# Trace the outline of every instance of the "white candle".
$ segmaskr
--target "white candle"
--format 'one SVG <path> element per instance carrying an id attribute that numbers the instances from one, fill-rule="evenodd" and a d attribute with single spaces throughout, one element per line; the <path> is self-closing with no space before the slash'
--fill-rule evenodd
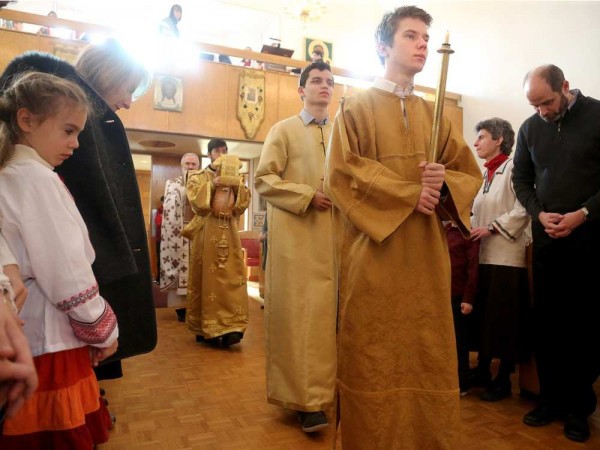
<path id="1" fill-rule="evenodd" d="M 449 44 L 449 31 L 446 31 L 445 38 L 444 44 L 445 42 L 445 44 Z"/>

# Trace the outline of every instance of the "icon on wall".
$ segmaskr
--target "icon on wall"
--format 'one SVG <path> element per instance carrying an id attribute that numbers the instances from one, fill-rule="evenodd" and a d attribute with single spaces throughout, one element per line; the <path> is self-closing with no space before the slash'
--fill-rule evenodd
<path id="1" fill-rule="evenodd" d="M 263 227 L 265 219 L 266 214 L 262 212 L 258 212 L 260 213 L 254 213 L 253 218 L 253 228 L 256 229 L 260 229 Z"/>
<path id="2" fill-rule="evenodd" d="M 181 78 L 169 75 L 158 75 L 155 77 L 154 90 L 154 109 L 181 112 L 183 104 L 183 84 Z"/>
<path id="3" fill-rule="evenodd" d="M 323 61 L 331 65 L 333 58 L 333 45 L 331 42 L 327 42 L 320 39 L 310 38 L 305 38 L 305 59 L 308 61 L 312 61 L 313 52 L 317 51 L 321 51 L 323 55 Z"/>

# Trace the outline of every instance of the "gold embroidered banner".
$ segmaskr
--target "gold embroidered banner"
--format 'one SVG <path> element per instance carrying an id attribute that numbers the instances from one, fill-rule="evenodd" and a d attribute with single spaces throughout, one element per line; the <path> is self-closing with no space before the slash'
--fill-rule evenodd
<path id="1" fill-rule="evenodd" d="M 263 72 L 255 70 L 242 70 L 240 74 L 239 83 L 239 89 L 237 117 L 244 131 L 246 138 L 251 139 L 254 137 L 264 118 L 265 100 L 265 80 Z"/>

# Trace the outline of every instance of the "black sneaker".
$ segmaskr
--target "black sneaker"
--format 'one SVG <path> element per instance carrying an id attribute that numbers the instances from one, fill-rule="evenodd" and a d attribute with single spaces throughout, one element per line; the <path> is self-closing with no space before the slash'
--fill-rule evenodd
<path id="1" fill-rule="evenodd" d="M 313 412 L 307 412 L 299 411 L 298 415 L 302 428 L 303 432 L 310 433 L 315 432 L 321 429 L 328 427 L 329 424 L 325 415 L 323 411 Z"/>
<path id="2" fill-rule="evenodd" d="M 215 347 L 219 346 L 221 341 L 221 337 L 220 336 L 218 337 L 206 339 L 203 335 L 196 335 L 195 338 L 197 343 L 202 343 Z"/>
<path id="3" fill-rule="evenodd" d="M 230 333 L 226 333 L 226 334 L 222 336 L 222 343 L 223 347 L 228 347 L 232 345 L 237 344 L 242 340 L 243 336 L 244 335 L 240 332 L 232 332 Z"/>
<path id="4" fill-rule="evenodd" d="M 551 423 L 555 420 L 564 418 L 564 414 L 549 406 L 543 404 L 530 411 L 524 416 L 522 420 L 526 425 L 534 427 L 538 427 L 547 425 Z"/>
<path id="5" fill-rule="evenodd" d="M 565 423 L 564 428 L 564 435 L 569 439 L 576 442 L 584 442 L 588 440 L 590 436 L 590 430 L 587 418 L 582 417 L 575 415 L 569 415 Z"/>
<path id="6" fill-rule="evenodd" d="M 175 310 L 177 316 L 177 320 L 180 322 L 185 322 L 186 316 L 186 308 L 180 308 Z"/>
<path id="7" fill-rule="evenodd" d="M 495 384 L 493 383 L 488 386 L 485 391 L 481 396 L 481 400 L 489 402 L 495 402 L 511 396 L 511 384 L 510 382 L 507 384 Z"/>

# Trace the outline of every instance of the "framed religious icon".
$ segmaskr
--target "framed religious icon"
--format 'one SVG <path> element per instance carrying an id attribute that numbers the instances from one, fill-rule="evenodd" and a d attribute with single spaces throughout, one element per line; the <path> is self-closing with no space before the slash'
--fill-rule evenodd
<path id="1" fill-rule="evenodd" d="M 323 61 L 331 65 L 333 58 L 333 44 L 329 42 L 320 39 L 310 38 L 305 38 L 305 59 L 308 61 L 312 61 L 314 52 L 318 53 L 319 52 L 323 54 Z"/>
<path id="2" fill-rule="evenodd" d="M 182 111 L 183 103 L 183 84 L 181 78 L 169 75 L 158 75 L 155 77 L 154 88 L 154 109 L 161 110 L 180 112 Z"/>
<path id="3" fill-rule="evenodd" d="M 253 228 L 256 229 L 261 229 L 264 223 L 266 214 L 264 213 L 254 213 L 253 218 Z"/>

